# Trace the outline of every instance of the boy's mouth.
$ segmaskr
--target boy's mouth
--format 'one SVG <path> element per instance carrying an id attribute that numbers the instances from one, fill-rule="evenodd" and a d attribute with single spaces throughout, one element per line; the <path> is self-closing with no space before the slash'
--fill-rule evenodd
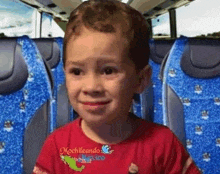
<path id="1" fill-rule="evenodd" d="M 107 104 L 111 102 L 109 101 L 104 101 L 102 102 L 83 102 L 82 105 L 83 103 L 83 108 L 86 110 L 91 112 L 91 111 L 95 112 L 99 111 L 97 112 L 105 111 L 103 110 L 107 105 Z"/>
<path id="2" fill-rule="evenodd" d="M 97 105 L 104 105 L 109 103 L 111 101 L 108 101 L 104 102 L 83 102 L 84 105 L 96 106 Z"/>

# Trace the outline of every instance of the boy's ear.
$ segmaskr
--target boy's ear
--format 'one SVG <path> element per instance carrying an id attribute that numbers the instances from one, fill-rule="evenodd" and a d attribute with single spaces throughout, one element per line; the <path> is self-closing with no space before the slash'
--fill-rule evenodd
<path id="1" fill-rule="evenodd" d="M 137 88 L 136 93 L 140 94 L 140 92 L 141 94 L 148 85 L 149 87 L 149 85 L 151 81 L 152 70 L 150 66 L 151 65 L 146 65 L 144 69 L 139 73 L 139 84 Z"/>

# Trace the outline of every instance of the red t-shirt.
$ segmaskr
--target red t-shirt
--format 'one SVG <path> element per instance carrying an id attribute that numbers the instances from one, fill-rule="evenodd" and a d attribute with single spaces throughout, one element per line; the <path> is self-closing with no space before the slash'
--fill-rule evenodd
<path id="1" fill-rule="evenodd" d="M 78 119 L 54 131 L 47 139 L 44 144 L 33 171 L 34 174 L 78 174 L 76 173 L 85 174 L 128 174 L 131 163 L 135 164 L 138 168 L 138 174 L 199 174 L 200 172 L 187 152 L 176 136 L 167 127 L 143 120 L 141 125 L 137 129 L 129 138 L 117 144 L 105 145 L 97 143 L 86 136 L 81 129 L 81 118 Z"/>

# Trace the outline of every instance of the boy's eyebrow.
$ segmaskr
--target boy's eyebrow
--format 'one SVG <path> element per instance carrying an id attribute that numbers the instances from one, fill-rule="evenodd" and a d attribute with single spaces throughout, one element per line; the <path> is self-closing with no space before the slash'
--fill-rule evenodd
<path id="1" fill-rule="evenodd" d="M 77 61 L 68 61 L 65 63 L 72 65 L 70 64 L 82 66 L 85 64 Z"/>
<path id="2" fill-rule="evenodd" d="M 98 58 L 97 61 L 98 64 L 107 63 L 116 63 L 117 64 L 122 63 L 111 58 Z M 76 61 L 69 60 L 68 59 L 67 64 L 71 64 L 75 65 L 84 66 L 85 64 L 85 62 L 89 63 L 88 62 L 90 61 Z"/>

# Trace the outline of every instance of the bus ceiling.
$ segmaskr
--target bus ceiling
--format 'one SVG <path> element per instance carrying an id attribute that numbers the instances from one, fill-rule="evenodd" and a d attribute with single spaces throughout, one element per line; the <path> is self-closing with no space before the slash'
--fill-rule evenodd
<path id="1" fill-rule="evenodd" d="M 169 12 L 170 13 L 171 29 L 173 28 L 173 39 L 175 36 L 175 24 L 176 26 L 175 17 L 175 9 L 188 4 L 195 0 L 126 0 L 122 0 L 122 2 L 126 2 L 132 7 L 141 12 L 145 16 L 148 21 L 153 18 L 155 18 L 167 12 Z M 40 12 L 44 12 L 52 15 L 55 20 L 60 27 L 65 31 L 68 18 L 72 10 L 74 10 L 77 6 L 81 4 L 83 2 L 80 0 L 19 0 L 35 8 Z"/>

